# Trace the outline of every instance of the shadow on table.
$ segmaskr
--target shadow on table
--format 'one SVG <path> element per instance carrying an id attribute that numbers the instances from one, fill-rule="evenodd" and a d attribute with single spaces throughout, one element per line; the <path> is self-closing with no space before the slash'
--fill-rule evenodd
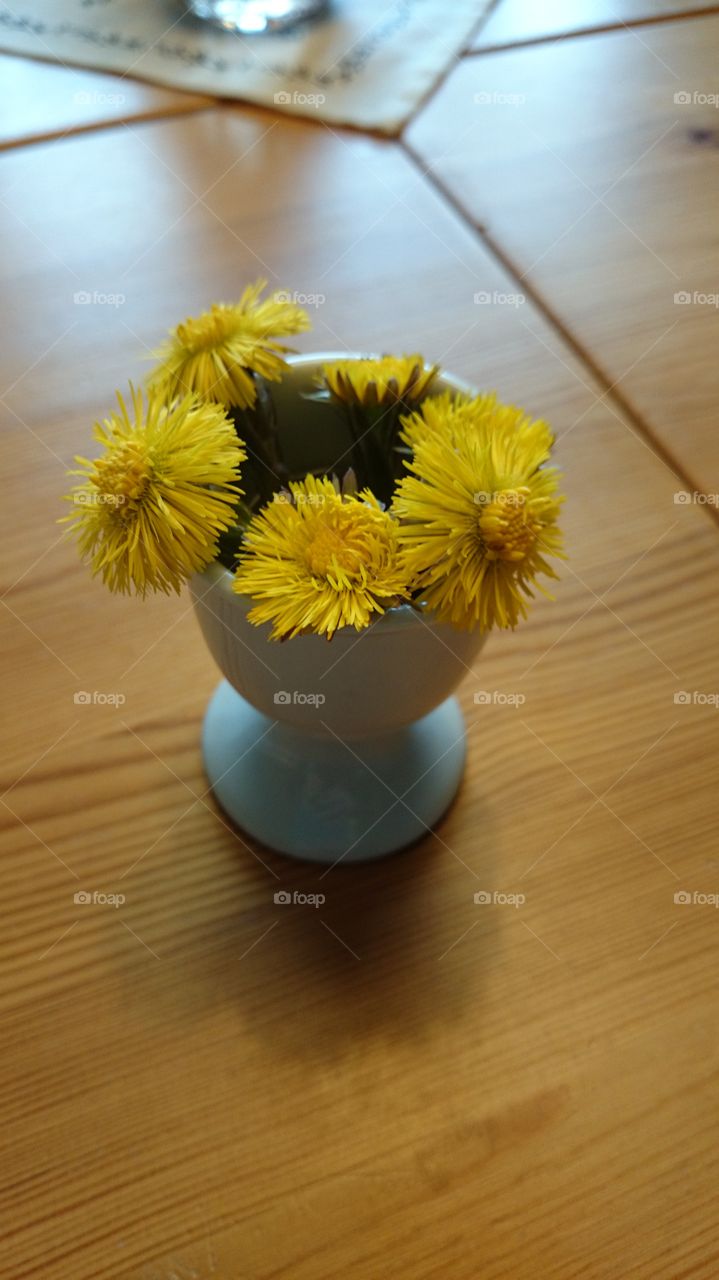
<path id="1" fill-rule="evenodd" d="M 473 796 L 474 841 L 468 841 L 465 821 L 460 842 L 461 800 L 434 832 L 400 853 L 369 864 L 328 868 L 301 863 L 261 851 L 264 860 L 280 878 L 275 882 L 259 863 L 253 870 L 255 904 L 259 887 L 268 894 L 268 904 L 246 908 L 248 884 L 238 884 L 238 899 L 222 922 L 218 947 L 196 958 L 188 980 L 208 987 L 208 1001 L 235 1004 L 250 1038 L 271 1041 L 273 1053 L 326 1060 L 358 1052 L 366 1041 L 421 1041 L 433 1038 L 438 1027 L 458 1022 L 469 1004 L 475 1016 L 486 970 L 497 949 L 496 912 L 474 902 L 474 893 L 494 885 L 493 846 L 489 822 L 475 820 L 481 807 Z M 309 901 L 273 901 L 279 891 L 286 896 L 305 895 Z M 322 894 L 326 901 L 312 906 L 310 896 Z M 249 854 L 239 846 L 238 856 L 246 860 Z"/>

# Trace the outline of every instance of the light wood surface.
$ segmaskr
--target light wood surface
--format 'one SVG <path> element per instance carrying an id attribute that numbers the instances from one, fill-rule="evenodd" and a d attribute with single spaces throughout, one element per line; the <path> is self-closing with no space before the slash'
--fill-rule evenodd
<path id="1" fill-rule="evenodd" d="M 102 125 L 186 112 L 199 109 L 213 100 L 198 95 L 166 89 L 135 80 L 128 76 L 121 77 L 50 62 L 40 62 L 0 53 L 0 82 L 2 86 L 2 99 L 0 103 L 0 146 L 16 145 L 43 138 L 92 129 Z"/>
<path id="2" fill-rule="evenodd" d="M 677 690 L 715 694 L 719 533 L 705 505 L 674 503 L 695 460 L 696 422 L 673 439 L 679 476 L 668 466 L 650 420 L 630 414 L 534 303 L 508 304 L 520 285 L 400 146 L 239 108 L 220 108 L 173 120 L 121 127 L 7 152 L 1 159 L 4 313 L 12 318 L 2 348 L 4 498 L 0 513 L 4 685 L 2 935 L 3 1280 L 440 1280 L 715 1279 L 717 914 L 710 905 L 675 905 L 675 892 L 717 892 L 716 707 L 673 702 Z M 55 525 L 72 455 L 89 447 L 89 426 L 171 323 L 262 273 L 290 290 L 325 295 L 301 349 L 418 348 L 463 376 L 553 421 L 569 496 L 565 521 L 570 559 L 555 594 L 516 635 L 493 637 L 459 691 L 469 727 L 469 761 L 461 795 L 436 833 L 380 865 L 322 873 L 259 849 L 227 826 L 207 793 L 199 752 L 200 719 L 217 676 L 185 599 L 141 602 L 113 599 L 89 579 Z M 274 905 L 279 887 L 327 894 L 321 910 Z M 120 909 L 74 905 L 78 890 L 125 893 Z M 473 904 L 478 890 L 525 893 L 523 907 Z M 522 693 L 521 707 L 475 705 L 477 690 Z M 122 694 L 122 707 L 74 704 L 77 690 Z M 577 291 L 598 280 L 594 256 L 573 274 Z M 618 255 L 611 265 L 634 288 L 637 262 Z M 685 385 L 678 362 L 664 396 L 681 403 Z M 693 236 L 711 235 L 708 207 Z M 569 282 L 556 268 L 557 307 Z M 523 215 L 530 224 L 542 208 L 528 199 Z M 117 301 L 73 301 L 77 291 Z"/>
<path id="3" fill-rule="evenodd" d="M 407 133 L 411 147 L 509 261 L 527 288 L 535 291 L 616 391 L 691 472 L 693 485 L 719 494 L 719 446 L 717 434 L 719 311 L 715 210 L 719 201 L 719 93 L 716 80 L 719 16 L 651 26 L 638 38 L 630 31 L 465 59 Z M 675 101 L 676 94 L 690 97 L 690 102 Z M 675 296 L 693 299 L 685 306 Z"/>
<path id="4" fill-rule="evenodd" d="M 534 0 L 499 0 L 474 38 L 473 47 L 479 50 L 531 41 L 551 39 L 609 29 L 621 29 L 625 24 L 638 25 L 680 17 L 699 15 L 717 10 L 716 0 L 544 0 L 540 5 Z"/>

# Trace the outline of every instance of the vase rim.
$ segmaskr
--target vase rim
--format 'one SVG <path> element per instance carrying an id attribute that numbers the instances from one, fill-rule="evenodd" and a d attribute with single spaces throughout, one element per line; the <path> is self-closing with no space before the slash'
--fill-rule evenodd
<path id="1" fill-rule="evenodd" d="M 440 624 L 433 612 L 421 607 L 407 603 L 402 603 L 390 607 L 371 622 L 368 629 L 380 629 L 384 634 L 392 630 L 399 630 L 418 625 L 433 628 Z M 207 566 L 197 576 L 204 579 L 209 585 L 220 590 L 225 597 L 232 600 L 238 607 L 243 607 L 246 615 L 252 606 L 252 600 L 233 591 L 233 572 L 216 560 Z M 361 635 L 352 627 L 346 626 L 339 629 L 334 635 Z"/>
<path id="2" fill-rule="evenodd" d="M 330 362 L 343 361 L 375 360 L 383 358 L 380 352 L 346 351 L 324 351 L 288 354 L 285 359 L 288 366 L 317 365 Z M 452 373 L 442 368 L 438 368 L 436 375 L 437 382 L 446 384 L 446 388 L 474 396 L 478 392 L 472 384 Z M 424 359 L 424 367 L 427 371 L 433 367 L 432 362 Z"/>

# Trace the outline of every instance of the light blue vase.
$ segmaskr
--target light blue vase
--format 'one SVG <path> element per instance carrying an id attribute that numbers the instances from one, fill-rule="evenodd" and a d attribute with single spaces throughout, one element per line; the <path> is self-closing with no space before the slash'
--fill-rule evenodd
<path id="1" fill-rule="evenodd" d="M 273 644 L 268 626 L 256 627 L 246 620 L 252 603 L 232 591 L 232 574 L 216 562 L 189 583 L 203 634 L 224 678 L 210 701 L 202 735 L 206 771 L 218 802 L 236 824 L 265 845 L 283 853 L 319 863 L 356 862 L 388 854 L 424 836 L 445 812 L 459 788 L 465 761 L 465 724 L 452 690 L 469 671 L 485 637 L 436 622 L 432 615 L 406 605 L 390 610 L 362 633 L 344 628 L 330 641 L 312 634 Z M 335 435 L 325 440 L 322 434 L 333 415 L 321 413 L 322 407 L 300 399 L 299 393 L 311 389 L 317 368 L 335 354 L 296 358 L 277 398 L 280 430 L 293 414 L 292 443 L 305 446 L 301 460 L 289 459 L 292 468 L 330 467 L 345 446 Z M 464 391 L 468 388 L 445 376 L 437 383 Z M 303 420 L 298 430 L 298 404 Z"/>

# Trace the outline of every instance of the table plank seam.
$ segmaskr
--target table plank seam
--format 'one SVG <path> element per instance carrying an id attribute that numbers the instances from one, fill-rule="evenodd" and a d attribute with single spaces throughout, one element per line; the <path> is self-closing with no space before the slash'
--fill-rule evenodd
<path id="1" fill-rule="evenodd" d="M 607 22 L 602 24 L 530 37 L 520 38 L 481 47 L 467 47 L 463 52 L 463 57 L 476 57 L 555 43 L 576 38 L 584 38 L 646 27 L 653 27 L 712 16 L 719 13 L 719 4 L 706 8 L 699 8 L 670 14 L 652 15 L 627 21 Z M 494 7 L 485 15 L 488 19 L 494 11 Z"/>
<path id="2" fill-rule="evenodd" d="M 176 107 L 167 107 L 139 112 L 133 115 L 95 121 L 72 127 L 66 130 L 35 133 L 0 143 L 0 153 L 14 151 L 27 147 L 61 141 L 65 139 L 79 137 L 132 124 L 159 123 L 166 119 L 169 121 L 217 108 L 218 102 L 211 100 L 202 105 L 184 106 L 179 102 Z"/>
<path id="3" fill-rule="evenodd" d="M 478 224 L 463 204 L 437 175 L 426 168 L 422 158 L 404 136 L 399 140 L 405 153 L 441 198 L 473 233 L 509 276 L 519 285 L 553 331 L 557 333 L 581 365 L 602 390 L 597 400 L 614 402 L 620 416 L 631 425 L 654 454 L 690 492 L 705 493 L 703 486 L 694 479 L 677 456 L 654 433 L 651 426 L 623 393 L 617 389 L 617 380 L 612 378 L 566 325 L 541 292 L 528 281 L 512 258 L 488 230 Z M 710 501 L 702 504 L 715 525 L 719 525 L 719 511 Z"/>

